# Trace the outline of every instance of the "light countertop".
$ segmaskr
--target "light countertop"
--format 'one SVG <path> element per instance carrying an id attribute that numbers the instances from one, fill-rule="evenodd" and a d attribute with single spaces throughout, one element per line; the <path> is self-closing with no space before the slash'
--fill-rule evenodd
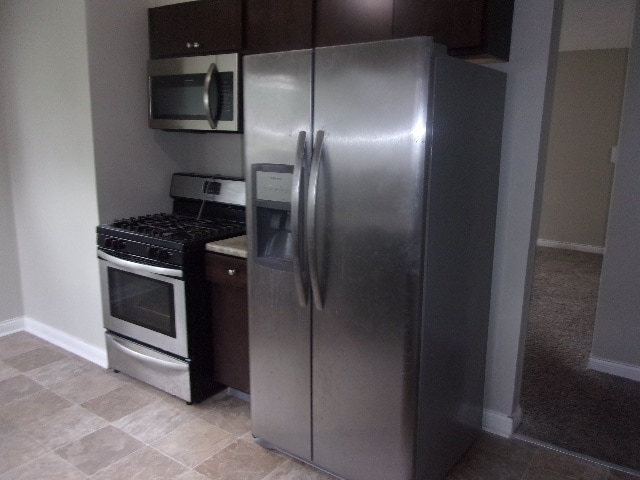
<path id="1" fill-rule="evenodd" d="M 205 248 L 208 251 L 243 258 L 247 258 L 247 239 L 246 234 L 242 236 L 234 237 L 222 240 L 207 243 Z"/>

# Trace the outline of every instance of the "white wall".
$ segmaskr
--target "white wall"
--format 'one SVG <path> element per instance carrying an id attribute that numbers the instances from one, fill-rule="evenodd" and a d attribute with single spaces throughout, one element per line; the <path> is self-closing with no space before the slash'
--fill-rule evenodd
<path id="1" fill-rule="evenodd" d="M 574 51 L 581 50 L 627 48 L 629 47 L 632 29 L 635 0 L 564 0 L 560 41 L 559 47 L 560 51 Z"/>
<path id="2" fill-rule="evenodd" d="M 147 8 L 151 2 L 124 0 L 86 0 L 86 19 L 92 114 L 98 201 L 100 223 L 108 223 L 116 218 L 171 210 L 171 200 L 168 194 L 171 172 L 189 170 L 186 142 L 182 134 L 152 130 L 147 127 L 147 88 L 146 65 L 148 54 Z"/>
<path id="3" fill-rule="evenodd" d="M 549 151 L 549 159 L 547 163 L 539 244 L 597 252 L 602 252 L 604 248 L 613 170 L 613 165 L 610 161 L 612 147 L 617 145 L 618 129 L 626 67 L 626 51 L 630 43 L 635 0 L 564 0 L 555 90 Z"/>
<path id="4" fill-rule="evenodd" d="M 147 8 L 178 2 L 170 0 L 148 0 L 142 1 L 120 0 L 87 0 L 87 24 L 92 116 L 99 212 L 100 222 L 109 222 L 116 218 L 171 210 L 171 200 L 168 194 L 171 174 L 177 171 L 195 171 L 207 173 L 241 176 L 241 135 L 214 134 L 202 134 L 153 130 L 147 127 L 148 111 L 146 65 L 149 56 L 148 41 Z"/>
<path id="5" fill-rule="evenodd" d="M 227 134 L 221 133 L 200 134 L 196 133 L 186 133 L 189 143 L 189 153 L 188 160 L 192 170 L 197 172 L 217 174 L 234 177 L 239 177 L 244 178 L 244 166 L 242 161 L 243 155 L 243 135 L 231 133 Z"/>
<path id="6" fill-rule="evenodd" d="M 621 122 L 618 160 L 616 167 L 607 235 L 607 246 L 604 256 L 592 352 L 592 357 L 609 362 L 620 363 L 634 368 L 638 381 L 640 379 L 640 289 L 640 206 L 638 194 L 640 188 L 640 7 L 635 11 L 635 31 L 629 56 L 627 87 Z"/>
<path id="7" fill-rule="evenodd" d="M 515 5 L 510 62 L 494 67 L 508 72 L 496 238 L 485 391 L 485 409 L 496 414 L 494 424 L 488 426 L 485 417 L 485 428 L 507 435 L 514 426 L 510 419 L 517 414 L 522 366 L 522 349 L 526 329 L 524 313 L 528 310 L 533 249 L 539 215 L 540 187 L 543 177 L 544 153 L 549 122 L 548 75 L 555 62 L 559 32 L 560 9 L 555 6 L 553 0 L 516 0 Z"/>
<path id="8" fill-rule="evenodd" d="M 9 164 L 9 146 L 10 118 L 3 113 L 7 111 L 10 96 L 0 89 L 0 322 L 16 319 L 22 317 L 24 313 L 21 288 L 21 279 L 17 249 L 17 237 L 11 187 L 11 180 Z M 10 50 L 6 48 L 0 48 L 0 86 L 9 84 L 8 69 L 4 67 L 9 61 Z M 8 30 L 3 27 L 4 21 L 4 16 L 0 6 L 0 45 L 9 45 Z"/>
<path id="9" fill-rule="evenodd" d="M 552 245 L 559 242 L 562 247 L 581 248 L 597 251 L 604 247 L 614 166 L 611 160 L 611 152 L 618 142 L 618 133 L 626 75 L 627 48 L 599 49 L 560 52 L 558 59 L 552 113 L 539 237 Z"/>
<path id="10" fill-rule="evenodd" d="M 91 140 L 91 120 L 85 22 L 85 6 L 83 0 L 3 0 L 0 4 L 0 28 L 3 32 L 2 82 L 0 90 L 4 99 L 0 116 L 3 120 L 6 159 L 9 165 L 17 240 L 16 254 L 20 261 L 20 274 L 25 316 L 53 328 L 68 333 L 95 347 L 102 344 L 98 273 L 94 244 L 97 213 L 93 146 Z"/>
<path id="11" fill-rule="evenodd" d="M 0 4 L 1 57 L 0 72 L 1 163 L 0 196 L 1 245 L 0 322 L 18 317 L 33 329 L 88 346 L 98 352 L 104 347 L 98 271 L 95 253 L 95 226 L 115 218 L 171 209 L 168 193 L 170 174 L 176 171 L 203 171 L 241 177 L 241 135 L 199 135 L 158 131 L 147 128 L 146 63 L 148 56 L 147 8 L 176 2 L 172 0 L 56 0 L 3 0 Z"/>
<path id="12" fill-rule="evenodd" d="M 9 154 L 7 148 L 9 140 L 6 135 L 9 131 L 8 124 L 8 118 L 2 113 L 6 110 L 4 103 L 8 97 L 2 94 L 0 89 L 0 322 L 16 319 L 22 317 L 24 313 L 21 288 L 19 261 L 17 254 L 17 240 L 11 191 L 11 179 L 8 158 Z M 0 53 L 0 85 L 5 85 L 9 82 L 6 76 L 7 70 L 5 69 L 7 49 L 1 48 Z M 4 35 L 5 31 L 0 22 L 0 45 L 6 45 Z"/>

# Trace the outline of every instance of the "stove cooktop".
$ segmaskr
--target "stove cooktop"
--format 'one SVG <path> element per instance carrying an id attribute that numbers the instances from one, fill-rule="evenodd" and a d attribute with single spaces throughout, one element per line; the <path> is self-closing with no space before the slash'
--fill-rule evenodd
<path id="1" fill-rule="evenodd" d="M 225 219 L 208 218 L 200 219 L 185 215 L 161 213 L 117 220 L 110 225 L 114 231 L 118 229 L 139 234 L 139 235 L 181 242 L 185 242 L 203 240 L 212 241 L 244 234 L 246 229 L 243 223 Z"/>
<path id="2" fill-rule="evenodd" d="M 97 229 L 97 244 L 99 249 L 112 255 L 134 261 L 146 261 L 170 263 L 174 265 L 182 265 L 204 254 L 204 245 L 208 242 L 225 239 L 245 234 L 245 182 L 241 180 L 186 173 L 177 173 L 172 176 L 170 195 L 173 199 L 172 213 L 159 213 L 119 219 L 107 224 L 100 225 Z"/>

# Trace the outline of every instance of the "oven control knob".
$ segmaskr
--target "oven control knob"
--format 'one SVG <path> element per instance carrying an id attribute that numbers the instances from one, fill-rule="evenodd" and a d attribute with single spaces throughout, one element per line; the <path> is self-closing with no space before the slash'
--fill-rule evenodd
<path id="1" fill-rule="evenodd" d="M 164 249 L 158 249 L 157 256 L 158 259 L 162 260 L 166 260 L 170 257 L 170 253 L 168 250 Z"/>
<path id="2" fill-rule="evenodd" d="M 113 248 L 113 238 L 109 238 L 109 237 L 104 240 L 104 247 L 109 248 Z"/>
<path id="3" fill-rule="evenodd" d="M 115 247 L 118 250 L 124 250 L 126 247 L 126 242 L 123 240 L 121 239 L 116 241 L 114 239 Z"/>

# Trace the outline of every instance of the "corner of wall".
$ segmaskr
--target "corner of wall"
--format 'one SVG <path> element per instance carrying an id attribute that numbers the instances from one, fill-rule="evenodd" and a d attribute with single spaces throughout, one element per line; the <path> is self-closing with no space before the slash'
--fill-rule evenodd
<path id="1" fill-rule="evenodd" d="M 0 337 L 6 336 L 24 330 L 25 322 L 24 317 L 18 317 L 14 318 L 0 321 Z"/>
<path id="2" fill-rule="evenodd" d="M 590 355 L 587 365 L 587 368 L 597 371 L 640 382 L 640 365 L 633 365 L 625 363 L 613 361 L 596 357 Z"/>
<path id="3" fill-rule="evenodd" d="M 24 330 L 36 336 L 100 366 L 106 368 L 108 364 L 106 351 L 106 347 L 100 348 L 90 344 L 79 338 L 68 334 L 58 329 L 49 326 L 41 322 L 25 316 L 24 323 Z"/>
<path id="4" fill-rule="evenodd" d="M 508 438 L 512 436 L 520 423 L 522 418 L 522 413 L 519 406 L 513 415 L 509 416 L 493 410 L 483 409 L 482 430 L 486 432 Z"/>

